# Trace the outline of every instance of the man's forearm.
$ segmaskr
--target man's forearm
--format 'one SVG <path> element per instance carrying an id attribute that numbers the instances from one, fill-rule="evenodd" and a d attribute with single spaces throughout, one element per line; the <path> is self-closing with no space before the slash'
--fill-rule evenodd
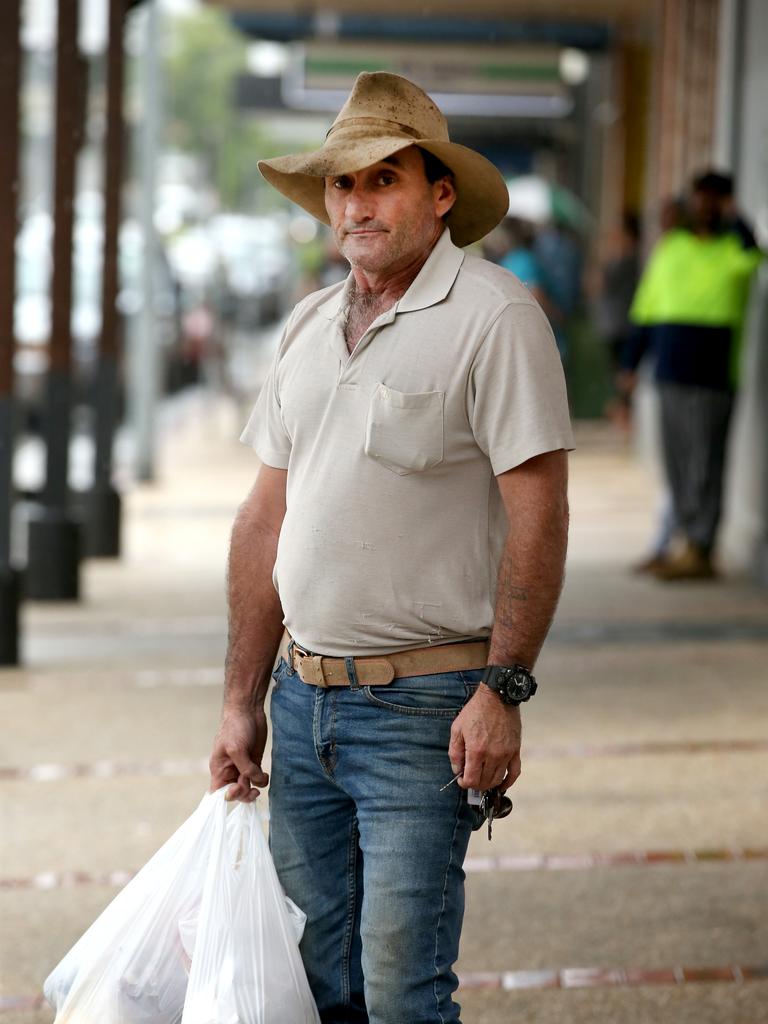
<path id="1" fill-rule="evenodd" d="M 228 569 L 229 630 L 225 674 L 224 705 L 256 707 L 263 704 L 283 628 L 283 611 L 272 581 L 279 531 L 253 513 L 246 503 L 239 512 L 232 531 Z"/>
<path id="2" fill-rule="evenodd" d="M 532 669 L 536 661 L 553 619 L 563 583 L 568 527 L 568 502 L 564 497 L 551 506 L 532 515 L 518 518 L 511 526 L 500 565 L 496 601 L 494 625 L 488 663 L 506 665 L 517 663 Z"/>

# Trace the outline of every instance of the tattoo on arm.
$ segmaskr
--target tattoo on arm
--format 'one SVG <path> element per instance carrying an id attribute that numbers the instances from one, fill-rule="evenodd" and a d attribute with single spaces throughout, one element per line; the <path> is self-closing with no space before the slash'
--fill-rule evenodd
<path id="1" fill-rule="evenodd" d="M 511 585 L 499 585 L 497 594 L 495 622 L 505 629 L 510 629 L 517 625 L 517 617 L 512 606 L 513 602 L 528 602 L 528 591 L 523 587 Z"/>

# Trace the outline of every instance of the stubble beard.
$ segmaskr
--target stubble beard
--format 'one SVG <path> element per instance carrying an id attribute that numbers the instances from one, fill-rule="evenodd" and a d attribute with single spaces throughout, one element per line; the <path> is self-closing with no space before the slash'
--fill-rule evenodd
<path id="1" fill-rule="evenodd" d="M 403 240 L 399 231 L 395 232 L 390 231 L 375 236 L 372 245 L 366 246 L 362 240 L 356 241 L 348 235 L 344 235 L 339 245 L 342 254 L 352 267 L 356 267 L 368 272 L 379 272 L 385 270 L 399 259 L 402 254 Z"/>
<path id="2" fill-rule="evenodd" d="M 368 251 L 362 247 L 355 252 L 356 243 L 347 244 L 350 236 L 342 231 L 340 241 L 337 237 L 337 244 L 342 254 L 352 267 L 371 273 L 380 273 L 400 263 L 407 263 L 418 256 L 420 249 L 428 247 L 432 235 L 423 221 L 416 224 L 410 223 L 406 224 L 400 223 L 394 227 L 384 228 L 385 234 L 377 236 L 377 240 Z M 417 232 L 423 243 L 421 247 L 413 249 L 413 239 Z"/>

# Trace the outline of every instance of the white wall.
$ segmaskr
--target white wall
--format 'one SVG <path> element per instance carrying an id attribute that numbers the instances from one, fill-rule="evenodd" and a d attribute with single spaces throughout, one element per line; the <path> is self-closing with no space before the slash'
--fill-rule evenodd
<path id="1" fill-rule="evenodd" d="M 728 565 L 761 578 L 768 587 L 768 268 L 764 265 L 753 286 L 752 300 L 746 329 L 742 384 L 732 430 L 726 492 L 726 510 L 720 545 Z M 735 113 L 739 121 L 735 139 L 731 131 L 730 151 L 735 158 L 730 164 L 737 176 L 737 197 L 746 216 L 754 224 L 762 247 L 768 249 L 768 59 L 768 4 L 763 0 L 740 0 L 744 7 L 738 20 L 738 0 L 725 0 L 723 15 L 733 17 L 735 26 L 742 21 L 735 42 L 735 59 L 731 65 L 732 81 L 722 81 L 729 73 L 728 53 L 721 63 L 720 98 L 731 95 L 730 119 L 726 103 L 720 103 L 716 156 L 727 155 L 730 123 Z M 729 31 L 720 31 L 724 47 L 728 47 Z"/>
<path id="2" fill-rule="evenodd" d="M 739 198 L 750 219 L 759 227 L 761 245 L 768 249 L 768 4 L 763 0 L 744 0 L 743 39 L 741 46 L 741 61 L 742 65 L 740 131 L 735 169 L 737 173 Z"/>

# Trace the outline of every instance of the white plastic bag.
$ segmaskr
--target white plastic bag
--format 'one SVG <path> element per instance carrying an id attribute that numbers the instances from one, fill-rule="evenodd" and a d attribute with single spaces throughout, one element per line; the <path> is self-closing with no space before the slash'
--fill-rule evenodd
<path id="1" fill-rule="evenodd" d="M 239 804 L 226 817 L 226 807 L 217 811 L 217 824 L 199 913 L 197 933 L 182 1024 L 319 1024 L 320 1020 L 299 953 L 298 943 L 306 919 L 302 912 L 284 896 L 253 804 Z"/>
<path id="2" fill-rule="evenodd" d="M 216 794 L 207 794 L 197 809 L 107 907 L 53 971 L 44 984 L 45 999 L 57 1010 L 55 1024 L 91 1022 L 101 1024 L 179 1024 L 186 992 L 188 963 L 179 932 L 179 923 L 194 914 L 199 906 L 215 825 L 213 814 Z"/>
<path id="3" fill-rule="evenodd" d="M 263 929 L 279 949 L 283 946 L 285 919 L 294 924 L 290 936 L 296 956 L 305 917 L 282 894 L 258 820 L 255 806 L 238 804 L 228 817 L 224 789 L 204 797 L 196 811 L 118 895 L 48 977 L 44 986 L 45 997 L 56 1010 L 55 1024 L 181 1024 L 191 963 L 193 968 L 198 936 L 205 927 L 227 928 L 222 919 L 218 924 L 201 915 L 204 893 L 222 888 L 216 884 L 215 874 L 229 863 L 241 881 L 243 826 L 246 822 L 255 839 L 257 832 L 266 855 L 265 871 L 270 871 L 268 885 L 277 884 L 278 910 L 274 922 L 263 921 Z M 253 978 L 249 937 L 241 937 L 230 975 L 249 979 Z M 302 1001 L 309 991 L 300 958 L 298 984 Z M 282 1024 L 302 1024 L 320 1019 L 315 1017 L 279 1017 Z M 229 1018 L 233 1024 L 262 1024 L 266 1017 Z M 262 888 L 261 874 L 246 873 L 257 887 Z M 253 903 L 253 893 L 239 892 L 246 903 Z M 263 913 L 272 913 L 271 904 L 262 903 Z"/>

